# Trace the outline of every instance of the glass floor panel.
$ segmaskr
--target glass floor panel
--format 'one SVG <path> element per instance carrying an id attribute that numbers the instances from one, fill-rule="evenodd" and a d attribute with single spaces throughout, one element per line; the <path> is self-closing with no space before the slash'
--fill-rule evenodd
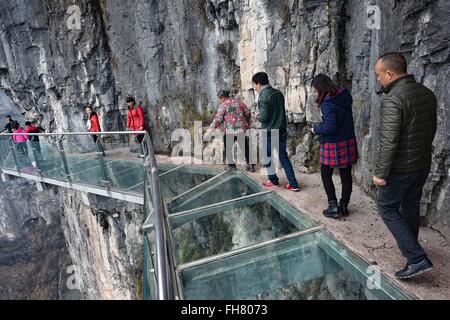
<path id="1" fill-rule="evenodd" d="M 196 173 L 190 172 L 186 167 L 181 167 L 177 169 L 175 168 L 171 169 L 174 171 L 165 170 L 167 171 L 160 173 L 160 177 L 161 191 L 165 201 L 168 202 L 172 200 L 175 197 L 183 193 L 208 180 L 215 175 L 204 173 Z"/>
<path id="2" fill-rule="evenodd" d="M 208 184 L 205 185 L 205 187 L 188 194 L 182 197 L 176 198 L 173 201 L 169 203 L 169 213 L 174 213 L 193 209 L 213 204 L 250 195 L 260 191 L 247 183 L 241 178 L 238 175 L 231 172 L 232 173 L 227 173 Z"/>
<path id="3" fill-rule="evenodd" d="M 41 154 L 36 154 L 37 158 L 37 163 L 34 162 L 34 157 L 30 151 L 26 156 L 21 152 L 16 152 L 18 167 L 20 171 L 28 174 L 39 175 L 39 173 L 46 177 L 65 181 L 65 176 L 63 170 L 62 163 L 60 155 L 48 150 L 46 150 L 44 145 Z M 12 153 L 9 153 L 2 167 L 13 170 L 16 170 L 15 166 L 15 162 Z"/>
<path id="4" fill-rule="evenodd" d="M 144 172 L 143 163 L 136 162 L 132 161 L 108 161 L 104 164 L 107 171 L 108 178 L 112 183 L 112 187 L 121 190 L 126 190 L 135 191 L 139 190 L 143 193 Z"/>
<path id="5" fill-rule="evenodd" d="M 286 240 L 260 248 L 233 255 L 217 260 L 179 270 L 178 273 L 184 299 L 244 299 L 267 300 L 277 299 L 284 300 L 325 300 L 408 299 L 408 297 L 382 279 L 380 286 L 373 288 L 366 280 L 369 275 L 364 273 L 369 266 L 338 245 L 341 250 L 336 250 L 336 243 L 323 232 L 319 231 Z M 346 257 L 341 259 L 343 252 Z"/>
<path id="6" fill-rule="evenodd" d="M 171 217 L 176 260 L 178 264 L 182 264 L 210 256 L 238 249 L 247 246 L 280 237 L 298 231 L 304 230 L 308 227 L 300 223 L 287 212 L 279 212 L 266 201 L 260 201 L 245 205 L 237 206 L 229 205 L 224 211 L 217 207 L 218 212 L 215 213 L 207 212 L 207 216 L 200 213 L 195 213 Z"/>
<path id="7" fill-rule="evenodd" d="M 43 176 L 45 177 L 63 181 L 67 180 L 63 165 L 61 161 L 57 159 L 48 159 L 39 163 L 39 167 Z"/>
<path id="8" fill-rule="evenodd" d="M 70 175 L 71 180 L 74 182 L 96 186 L 100 186 L 102 187 L 105 185 L 101 182 L 104 180 L 103 177 L 99 162 L 97 159 L 91 159 L 82 157 L 72 156 L 67 158 Z"/>
<path id="9" fill-rule="evenodd" d="M 31 167 L 31 159 L 27 156 L 29 155 L 24 155 L 23 153 L 19 151 L 18 153 L 16 150 L 16 155 L 19 169 L 20 168 L 26 168 Z"/>
<path id="10" fill-rule="evenodd" d="M 16 156 L 18 168 L 28 167 L 31 166 L 31 160 L 23 152 L 16 150 L 14 150 Z M 6 155 L 3 165 L 4 168 L 9 169 L 15 170 L 16 166 L 16 162 L 15 162 L 13 154 L 9 148 L 10 152 Z"/>
<path id="11" fill-rule="evenodd" d="M 168 204 L 171 233 L 168 240 L 172 242 L 182 296 L 186 299 L 405 299 L 411 298 L 380 274 L 376 283 L 372 283 L 374 269 L 323 231 L 307 230 L 315 226 L 309 219 L 277 194 L 267 191 L 241 171 L 226 172 L 201 166 L 180 166 L 163 164 L 158 166 L 163 195 Z M 61 154 L 55 143 L 42 141 L 41 145 L 42 153 L 36 156 L 30 151 L 27 156 L 15 150 L 19 169 L 29 174 L 41 174 L 46 177 L 65 181 L 66 177 Z M 144 170 L 140 161 L 103 159 L 107 176 L 115 189 L 143 193 Z M 65 154 L 72 181 L 84 184 L 104 187 L 103 176 L 99 160 L 92 155 Z M 153 240 L 151 230 L 147 235 L 144 249 L 145 255 L 145 290 L 148 298 L 156 289 L 150 252 Z M 5 142 L 0 151 L 4 168 L 15 169 L 15 161 Z M 147 200 L 145 212 L 150 212 L 151 204 Z"/>
<path id="12" fill-rule="evenodd" d="M 59 180 L 66 181 L 66 174 L 64 168 L 62 159 L 60 153 L 56 150 L 51 149 L 44 146 L 43 149 L 42 156 L 38 164 L 40 170 L 43 176 Z"/>

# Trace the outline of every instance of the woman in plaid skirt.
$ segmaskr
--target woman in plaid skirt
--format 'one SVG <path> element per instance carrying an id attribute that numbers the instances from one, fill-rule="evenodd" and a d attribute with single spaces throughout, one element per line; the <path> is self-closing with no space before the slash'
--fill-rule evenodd
<path id="1" fill-rule="evenodd" d="M 347 207 L 349 203 L 352 190 L 352 165 L 358 160 L 358 153 L 352 113 L 352 96 L 348 90 L 335 84 L 327 75 L 320 74 L 313 79 L 312 85 L 317 93 L 316 103 L 321 107 L 322 123 L 314 126 L 312 132 L 320 136 L 320 149 L 321 177 L 328 199 L 328 208 L 322 212 L 326 217 L 337 218 L 348 215 Z M 342 194 L 339 205 L 338 204 L 332 177 L 335 168 L 339 169 L 342 186 Z"/>

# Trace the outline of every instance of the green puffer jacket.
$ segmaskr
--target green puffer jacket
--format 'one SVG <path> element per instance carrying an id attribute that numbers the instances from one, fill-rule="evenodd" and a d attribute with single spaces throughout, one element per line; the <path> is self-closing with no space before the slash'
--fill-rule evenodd
<path id="1" fill-rule="evenodd" d="M 280 129 L 280 131 L 284 131 L 286 127 L 285 101 L 282 92 L 269 86 L 261 91 L 258 101 L 259 111 L 259 115 L 258 119 L 261 124 L 261 128 L 265 129 L 269 132 L 273 129 Z"/>
<path id="2" fill-rule="evenodd" d="M 437 101 L 436 97 L 432 91 L 421 84 L 416 82 L 413 75 L 408 75 L 393 82 L 384 90 L 386 94 L 382 99 L 380 111 L 381 116 L 380 121 L 380 142 L 379 155 L 376 164 L 375 176 L 386 180 L 391 172 L 395 172 L 404 173 L 419 170 L 431 165 L 432 148 L 432 144 L 436 131 L 437 121 L 436 117 L 437 107 Z"/>

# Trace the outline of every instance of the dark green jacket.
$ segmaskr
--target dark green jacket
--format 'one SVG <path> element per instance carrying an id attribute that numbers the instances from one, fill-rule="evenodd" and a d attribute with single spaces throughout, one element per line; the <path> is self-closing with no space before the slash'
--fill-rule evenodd
<path id="1" fill-rule="evenodd" d="M 383 90 L 386 94 L 382 99 L 380 111 L 381 116 L 380 121 L 380 146 L 378 159 L 376 165 L 375 176 L 386 180 L 391 172 L 399 172 L 404 173 L 419 170 L 431 165 L 432 147 L 432 143 L 436 130 L 437 122 L 436 118 L 437 106 L 437 101 L 436 97 L 432 91 L 421 84 L 416 82 L 413 75 L 408 75 L 393 82 Z"/>
<path id="2" fill-rule="evenodd" d="M 285 104 L 284 97 L 281 91 L 273 88 L 270 86 L 262 90 L 259 96 L 258 104 L 259 108 L 259 114 L 258 119 L 261 123 L 261 129 L 267 129 L 268 133 L 272 129 L 286 129 L 286 123 Z"/>

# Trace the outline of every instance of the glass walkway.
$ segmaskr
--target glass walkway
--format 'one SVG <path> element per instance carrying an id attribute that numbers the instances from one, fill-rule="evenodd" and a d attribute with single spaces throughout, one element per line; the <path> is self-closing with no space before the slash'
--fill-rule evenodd
<path id="1" fill-rule="evenodd" d="M 143 204 L 145 209 L 144 236 L 144 299 L 334 299 L 412 299 L 363 260 L 352 253 L 330 235 L 276 193 L 266 190 L 242 171 L 226 171 L 203 166 L 157 163 L 148 134 L 134 154 L 129 149 L 129 138 L 138 132 L 106 132 L 101 134 L 101 144 L 94 143 L 90 133 L 40 134 L 40 144 L 27 142 L 25 149 L 12 143 L 10 135 L 1 134 L 0 155 L 2 178 L 8 175 L 17 176 L 36 181 L 38 185 L 50 184 L 123 200 Z"/>

